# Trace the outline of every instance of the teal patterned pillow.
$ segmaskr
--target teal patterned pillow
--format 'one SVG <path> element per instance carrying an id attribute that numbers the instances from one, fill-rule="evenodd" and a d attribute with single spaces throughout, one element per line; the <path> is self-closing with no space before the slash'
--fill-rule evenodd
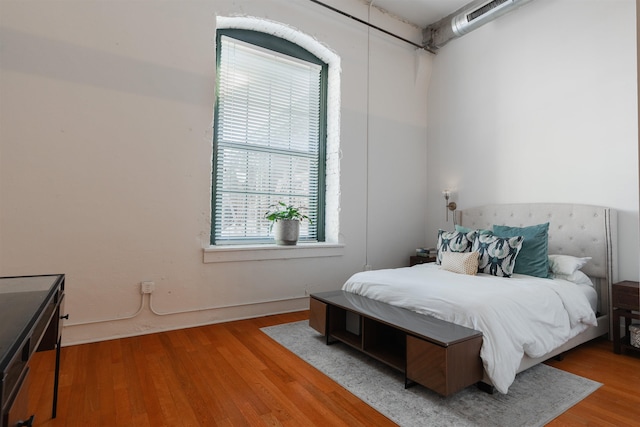
<path id="1" fill-rule="evenodd" d="M 498 237 L 493 235 L 479 234 L 475 239 L 472 248 L 473 251 L 479 252 L 479 261 L 478 272 L 489 274 L 500 277 L 511 277 L 516 262 L 516 258 L 521 249 L 524 238 L 520 236 L 505 238 Z"/>
<path id="2" fill-rule="evenodd" d="M 473 231 L 475 231 L 480 234 L 493 234 L 493 230 L 483 229 L 473 229 L 456 224 L 455 226 L 455 230 L 461 232 L 467 233 Z"/>
<path id="3" fill-rule="evenodd" d="M 438 234 L 437 253 L 436 264 L 440 265 L 442 261 L 442 252 L 470 252 L 477 233 L 473 231 L 467 233 L 455 231 L 450 232 L 442 230 L 439 230 Z"/>

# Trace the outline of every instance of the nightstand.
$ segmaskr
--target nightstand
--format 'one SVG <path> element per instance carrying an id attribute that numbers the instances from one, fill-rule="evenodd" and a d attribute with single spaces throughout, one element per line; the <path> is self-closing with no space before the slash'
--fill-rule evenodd
<path id="1" fill-rule="evenodd" d="M 410 256 L 410 266 L 413 266 L 418 264 L 431 263 L 436 261 L 436 257 L 432 257 L 414 256 Z"/>
<path id="2" fill-rule="evenodd" d="M 613 334 L 614 352 L 620 354 L 622 349 L 640 352 L 640 348 L 635 347 L 630 345 L 629 340 L 630 335 L 629 328 L 632 319 L 640 319 L 640 306 L 639 283 L 631 281 L 623 281 L 612 285 L 612 304 L 613 326 Z M 625 335 L 621 337 L 620 326 L 620 320 L 621 316 L 624 320 L 624 330 Z"/>

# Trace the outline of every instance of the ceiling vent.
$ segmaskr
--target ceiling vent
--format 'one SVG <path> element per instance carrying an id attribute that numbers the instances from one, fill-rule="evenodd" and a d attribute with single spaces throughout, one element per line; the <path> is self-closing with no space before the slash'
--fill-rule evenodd
<path id="1" fill-rule="evenodd" d="M 484 23 L 494 19 L 501 14 L 500 12 L 513 5 L 516 0 L 493 0 L 484 4 L 477 8 L 465 11 L 455 16 L 451 21 L 451 26 L 453 31 L 457 36 L 461 36 L 480 26 Z"/>
<path id="2" fill-rule="evenodd" d="M 451 40 L 459 37 L 509 12 L 532 0 L 477 0 L 468 4 L 452 14 L 435 23 L 430 25 L 423 30 L 423 44 L 428 49 L 434 51 L 441 47 Z"/>

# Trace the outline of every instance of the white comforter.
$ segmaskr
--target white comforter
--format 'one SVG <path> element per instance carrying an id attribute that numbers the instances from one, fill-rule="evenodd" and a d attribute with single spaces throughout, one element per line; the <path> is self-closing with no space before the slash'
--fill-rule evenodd
<path id="1" fill-rule="evenodd" d="M 595 315 L 586 297 L 570 282 L 563 280 L 542 279 L 524 275 L 514 275 L 510 278 L 503 278 L 482 274 L 475 276 L 462 275 L 442 270 L 434 264 L 423 264 L 408 268 L 368 271 L 354 274 L 343 286 L 343 290 L 458 324 L 483 332 L 483 343 L 480 354 L 487 374 L 498 391 L 505 394 L 514 379 L 524 353 L 534 358 L 546 354 L 589 327 L 597 324 Z"/>

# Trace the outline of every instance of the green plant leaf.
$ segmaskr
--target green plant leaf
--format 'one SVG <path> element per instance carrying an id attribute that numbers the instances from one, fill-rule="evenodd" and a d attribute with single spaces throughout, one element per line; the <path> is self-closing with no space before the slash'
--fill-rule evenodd
<path id="1" fill-rule="evenodd" d="M 300 208 L 292 205 L 288 205 L 282 201 L 278 201 L 277 203 L 270 206 L 270 210 L 264 214 L 266 219 L 272 222 L 271 227 L 273 226 L 273 223 L 279 220 L 297 220 L 301 221 L 306 220 L 312 223 L 308 216 L 301 213 Z"/>

